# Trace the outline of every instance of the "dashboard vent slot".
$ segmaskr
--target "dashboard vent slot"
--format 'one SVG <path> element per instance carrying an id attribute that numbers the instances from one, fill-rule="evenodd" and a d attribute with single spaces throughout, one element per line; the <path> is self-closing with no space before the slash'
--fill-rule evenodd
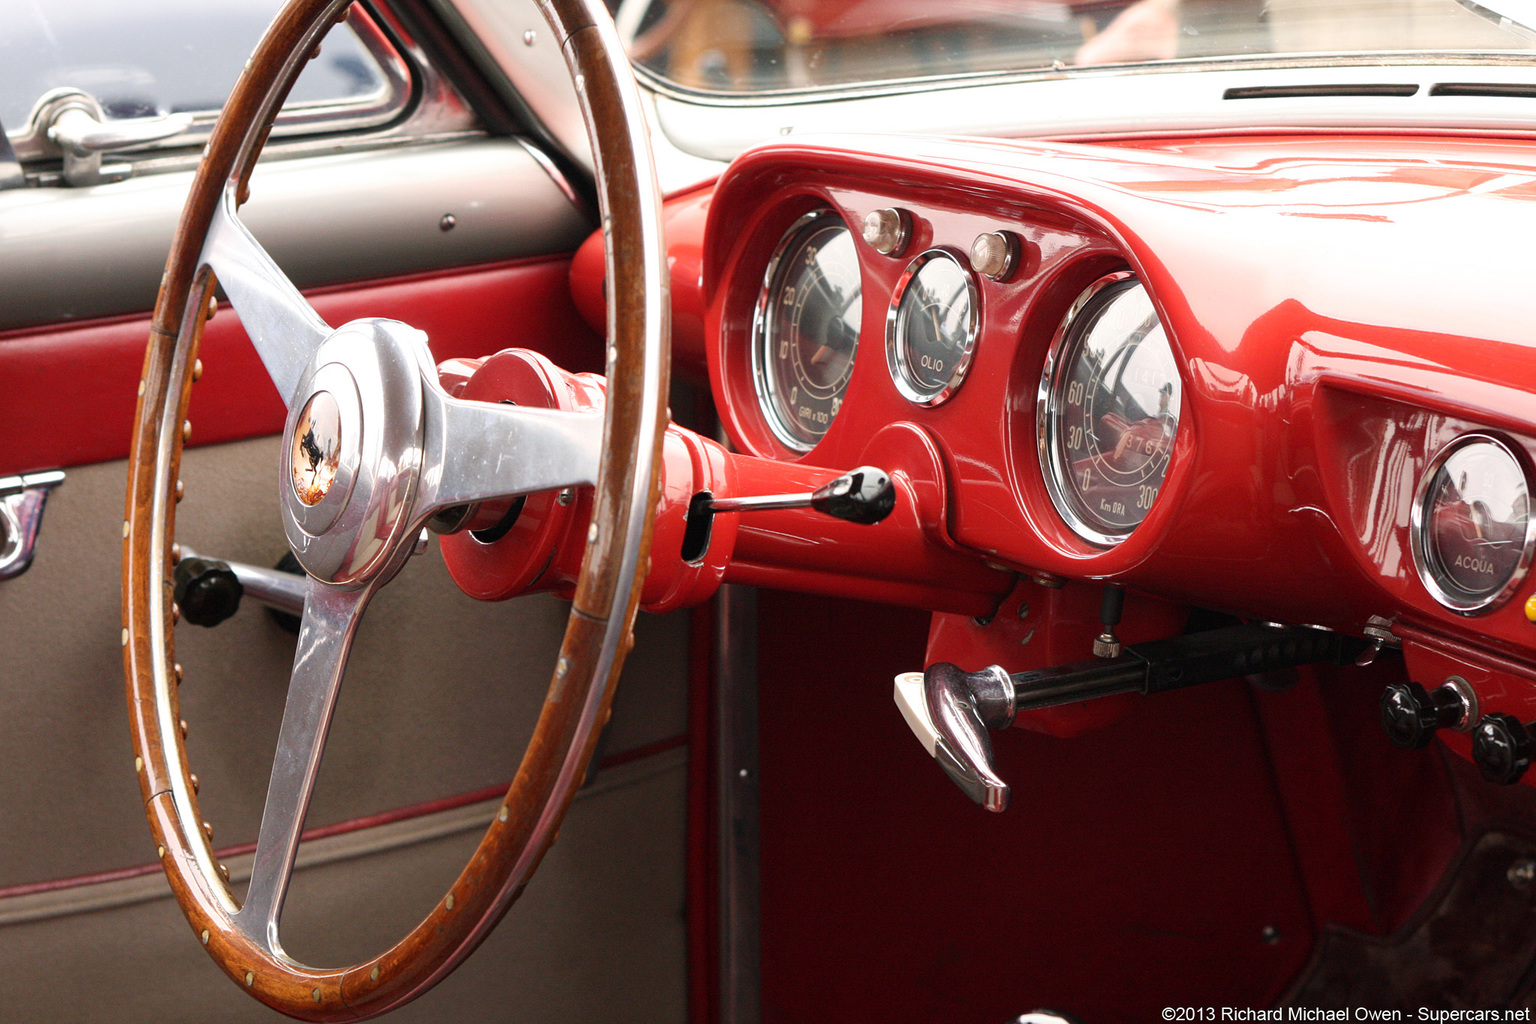
<path id="1" fill-rule="evenodd" d="M 1364 83 L 1360 84 L 1334 84 L 1238 87 L 1226 89 L 1223 95 L 1224 100 L 1318 97 L 1412 97 L 1419 91 L 1419 84 Z"/>
<path id="2" fill-rule="evenodd" d="M 1536 85 L 1513 83 L 1440 83 L 1432 86 L 1429 91 L 1430 96 L 1498 97 L 1536 98 Z"/>

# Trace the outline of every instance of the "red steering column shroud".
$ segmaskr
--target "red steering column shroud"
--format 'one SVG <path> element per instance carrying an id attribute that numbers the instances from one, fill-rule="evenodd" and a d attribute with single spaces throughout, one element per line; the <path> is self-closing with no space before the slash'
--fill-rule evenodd
<path id="1" fill-rule="evenodd" d="M 845 471 L 774 461 L 738 454 L 675 423 L 665 435 L 662 489 L 642 607 L 649 612 L 663 612 L 704 602 L 724 583 L 742 583 L 976 616 L 989 616 L 1014 585 L 1015 573 L 988 565 L 980 555 L 957 547 L 948 535 L 945 514 L 948 484 L 938 450 L 920 429 L 906 424 L 878 432 L 866 447 L 864 461 L 888 471 L 897 489 L 896 509 L 876 525 L 855 524 L 808 509 L 713 513 L 706 546 L 684 558 L 691 505 L 701 492 L 720 497 L 810 492 Z M 442 537 L 443 557 L 456 583 L 470 596 L 493 601 L 532 591 L 553 591 L 569 597 L 585 544 L 590 514 L 590 492 L 581 488 L 570 493 L 528 495 L 502 535 L 516 502 L 489 503 L 473 512 L 459 531 Z M 507 349 L 483 360 L 450 360 L 439 368 L 446 390 L 462 398 L 569 410 L 601 409 L 607 383 L 597 374 L 569 374 L 542 355 L 526 349 Z"/>

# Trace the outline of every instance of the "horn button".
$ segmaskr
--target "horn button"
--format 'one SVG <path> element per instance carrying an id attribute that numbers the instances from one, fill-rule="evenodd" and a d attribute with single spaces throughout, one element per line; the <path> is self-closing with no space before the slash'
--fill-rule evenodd
<path id="1" fill-rule="evenodd" d="M 285 427 L 279 483 L 284 530 L 291 549 L 305 570 L 323 582 L 358 585 L 397 567 L 411 547 L 400 543 L 409 526 L 423 455 L 423 366 L 433 368 L 425 334 L 398 321 L 365 318 L 341 326 L 317 348 L 296 388 Z"/>

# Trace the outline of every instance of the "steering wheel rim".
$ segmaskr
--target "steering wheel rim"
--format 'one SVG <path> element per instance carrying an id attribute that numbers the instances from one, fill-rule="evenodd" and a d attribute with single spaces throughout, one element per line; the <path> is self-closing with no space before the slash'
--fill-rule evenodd
<path id="1" fill-rule="evenodd" d="M 521 892 L 549 845 L 591 758 L 627 650 L 648 561 L 667 409 L 669 303 L 658 194 L 646 128 L 630 68 L 605 8 L 590 0 L 539 0 L 576 83 L 596 163 L 609 288 L 606 406 L 600 424 L 573 415 L 457 401 L 442 393 L 423 335 L 390 321 L 357 321 L 331 332 L 235 217 L 275 114 L 318 42 L 350 5 L 350 0 L 292 0 L 274 20 L 230 96 L 203 156 L 178 227 L 152 321 L 130 456 L 124 536 L 123 648 L 134 763 L 156 848 L 176 899 L 199 941 L 236 984 L 276 1010 L 307 1020 L 367 1019 L 421 995 L 470 954 Z M 283 898 L 353 630 L 368 599 L 408 558 L 421 523 L 445 505 L 570 484 L 595 483 L 592 526 L 564 640 L 540 719 L 508 794 L 464 871 L 423 921 L 382 955 L 344 968 L 312 968 L 283 953 L 278 928 Z M 178 706 L 170 574 L 184 426 L 216 273 L 289 407 L 279 488 L 286 530 L 310 576 L 306 611 L 246 903 L 235 901 L 198 808 Z M 290 476 L 302 449 L 318 460 L 316 395 L 342 394 L 334 447 L 335 477 L 310 495 Z M 389 415 L 347 420 L 348 384 L 332 368 L 340 365 L 364 404 L 381 400 Z M 514 472 L 451 454 L 464 447 L 482 456 L 504 454 L 509 436 L 521 456 Z M 284 743 L 297 737 L 305 757 L 290 765 Z M 467 430 L 482 442 L 461 444 Z"/>

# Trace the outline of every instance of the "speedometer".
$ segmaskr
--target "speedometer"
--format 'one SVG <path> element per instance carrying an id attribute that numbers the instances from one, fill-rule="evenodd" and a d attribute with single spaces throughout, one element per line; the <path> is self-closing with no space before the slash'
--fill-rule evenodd
<path id="1" fill-rule="evenodd" d="M 786 232 L 767 270 L 754 324 L 752 363 L 759 404 L 776 438 L 795 451 L 809 451 L 826 433 L 843 403 L 857 350 L 862 314 L 860 267 L 852 235 L 837 213 L 824 209 L 805 214 Z"/>
<path id="2" fill-rule="evenodd" d="M 1181 401 L 1181 378 L 1168 338 L 1144 286 L 1128 271 L 1101 277 L 1081 295 L 1059 329 L 1042 377 L 1038 409 L 1040 456 L 1050 496 L 1063 518 L 1080 537 L 1096 545 L 1111 546 L 1123 540 L 1146 518 L 1165 480 L 1178 427 Z"/>

